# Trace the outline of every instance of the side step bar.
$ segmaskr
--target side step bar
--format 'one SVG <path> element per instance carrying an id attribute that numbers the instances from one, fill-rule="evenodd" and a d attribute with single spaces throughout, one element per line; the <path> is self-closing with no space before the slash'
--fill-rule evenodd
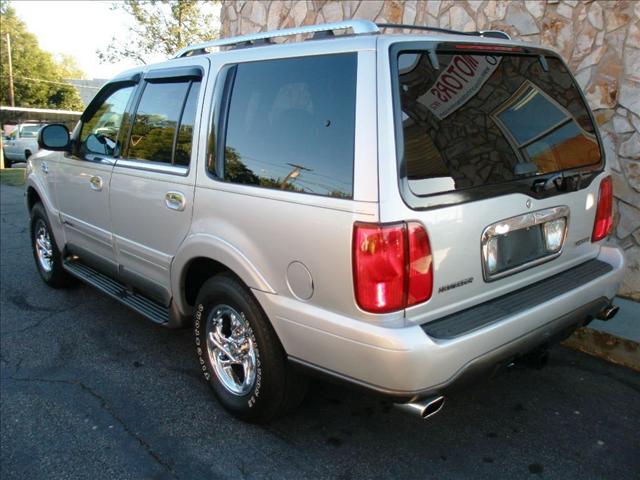
<path id="1" fill-rule="evenodd" d="M 144 296 L 138 293 L 128 290 L 125 285 L 101 273 L 77 260 L 65 260 L 63 263 L 64 268 L 73 276 L 94 287 L 152 321 L 158 324 L 165 325 L 169 322 L 169 310 Z"/>

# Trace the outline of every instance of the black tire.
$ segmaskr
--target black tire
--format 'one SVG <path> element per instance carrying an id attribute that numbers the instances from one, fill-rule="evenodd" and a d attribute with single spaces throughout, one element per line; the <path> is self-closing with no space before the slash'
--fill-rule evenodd
<path id="1" fill-rule="evenodd" d="M 30 232 L 33 256 L 39 273 L 44 282 L 51 287 L 56 288 L 62 288 L 72 284 L 72 278 L 63 268 L 61 255 L 52 233 L 49 221 L 44 206 L 39 202 L 32 207 L 31 213 Z M 39 233 L 42 227 L 45 230 L 49 238 L 51 249 L 51 263 L 49 271 L 44 268 L 37 251 L 36 242 L 36 237 Z"/>
<path id="2" fill-rule="evenodd" d="M 11 168 L 12 166 L 12 161 L 7 158 L 5 154 L 4 157 L 4 168 Z"/>
<path id="3" fill-rule="evenodd" d="M 303 399 L 307 388 L 307 379 L 299 374 L 288 364 L 284 350 L 266 316 L 248 289 L 231 274 L 220 274 L 208 280 L 201 288 L 196 301 L 194 328 L 196 349 L 201 371 L 221 404 L 232 414 L 242 420 L 254 423 L 265 423 L 284 414 L 298 406 Z M 211 358 L 207 344 L 208 327 L 217 313 L 227 306 L 231 307 L 247 321 L 252 330 L 248 333 L 253 342 L 256 360 L 255 381 L 248 392 L 241 394 L 231 392 L 219 378 Z"/>
<path id="4" fill-rule="evenodd" d="M 32 154 L 30 150 L 26 150 L 25 153 L 25 162 L 28 161 L 28 160 Z"/>

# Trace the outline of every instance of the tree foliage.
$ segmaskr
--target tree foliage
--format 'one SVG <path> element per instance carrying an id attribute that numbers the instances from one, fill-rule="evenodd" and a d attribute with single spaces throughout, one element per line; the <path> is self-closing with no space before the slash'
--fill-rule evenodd
<path id="1" fill-rule="evenodd" d="M 19 107 L 50 108 L 73 110 L 83 110 L 83 104 L 77 89 L 64 80 L 81 73 L 74 61 L 68 57 L 59 63 L 54 59 L 53 55 L 41 49 L 34 34 L 29 32 L 24 22 L 17 17 L 14 9 L 3 1 L 0 11 L 0 104 L 9 105 L 9 78 L 6 33 L 9 33 L 11 42 L 14 91 L 14 104 Z"/>
<path id="2" fill-rule="evenodd" d="M 125 59 L 133 59 L 142 64 L 146 64 L 151 56 L 160 54 L 169 57 L 173 56 L 177 50 L 189 45 L 212 39 L 217 37 L 218 32 L 214 25 L 214 16 L 210 9 L 216 1 L 210 0 L 127 0 L 120 2 L 114 3 L 112 8 L 126 13 L 132 22 L 129 38 L 123 39 L 113 38 L 111 43 L 106 49 L 96 51 L 103 63 L 115 62 Z"/>

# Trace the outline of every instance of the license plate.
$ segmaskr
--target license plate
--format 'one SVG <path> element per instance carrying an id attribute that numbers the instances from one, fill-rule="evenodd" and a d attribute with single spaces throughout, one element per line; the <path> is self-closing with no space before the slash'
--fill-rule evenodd
<path id="1" fill-rule="evenodd" d="M 486 227 L 482 235 L 483 274 L 486 281 L 492 281 L 523 270 L 553 259 L 561 254 L 569 221 L 569 207 L 561 206 L 529 213 L 503 220 Z"/>

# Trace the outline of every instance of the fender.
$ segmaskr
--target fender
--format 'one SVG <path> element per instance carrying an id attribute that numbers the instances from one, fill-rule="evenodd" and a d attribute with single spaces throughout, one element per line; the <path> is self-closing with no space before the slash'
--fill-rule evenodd
<path id="1" fill-rule="evenodd" d="M 184 283 L 184 276 L 191 261 L 199 257 L 205 257 L 220 263 L 225 266 L 240 278 L 249 288 L 268 293 L 277 293 L 251 260 L 235 247 L 223 239 L 214 235 L 202 233 L 188 235 L 183 242 L 171 265 L 171 285 L 174 301 L 180 313 L 187 315 L 190 309 L 186 301 L 182 287 Z"/>
<path id="2" fill-rule="evenodd" d="M 41 200 L 47 213 L 52 232 L 56 243 L 61 250 L 64 250 L 66 243 L 66 238 L 60 217 L 59 210 L 54 205 L 50 197 L 47 193 L 50 193 L 48 188 L 40 177 L 32 170 L 29 174 L 25 182 L 25 206 L 28 210 L 27 193 L 30 188 L 34 189 Z"/>

